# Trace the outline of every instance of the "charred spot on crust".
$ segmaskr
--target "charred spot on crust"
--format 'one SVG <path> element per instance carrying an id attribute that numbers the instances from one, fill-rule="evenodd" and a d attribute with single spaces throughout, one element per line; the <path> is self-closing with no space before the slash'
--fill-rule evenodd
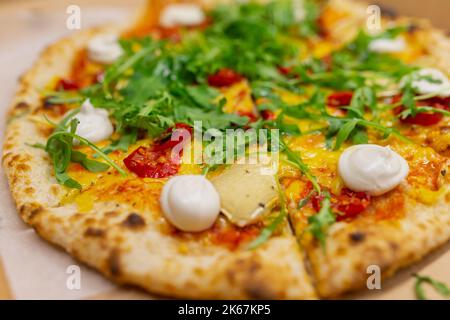
<path id="1" fill-rule="evenodd" d="M 87 228 L 84 234 L 85 236 L 90 237 L 103 237 L 105 234 L 105 230 L 97 228 L 90 227 L 88 228 Z"/>
<path id="2" fill-rule="evenodd" d="M 399 247 L 397 243 L 393 242 L 389 242 L 389 243 L 390 248 L 394 251 L 397 251 Z"/>
<path id="3" fill-rule="evenodd" d="M 411 23 L 408 27 L 408 33 L 411 33 L 412 34 L 420 30 L 421 29 L 419 25 L 416 23 Z"/>
<path id="4" fill-rule="evenodd" d="M 366 235 L 364 233 L 357 231 L 356 232 L 352 232 L 349 236 L 350 240 L 353 244 L 357 244 L 363 242 L 365 239 Z"/>
<path id="5" fill-rule="evenodd" d="M 31 167 L 29 165 L 25 164 L 18 164 L 16 168 L 17 171 L 26 172 L 30 171 L 31 169 Z"/>
<path id="6" fill-rule="evenodd" d="M 257 281 L 253 281 L 246 284 L 245 291 L 249 297 L 250 299 L 263 300 L 272 300 L 278 298 L 276 293 L 266 287 L 263 282 Z"/>
<path id="7" fill-rule="evenodd" d="M 120 253 L 118 249 L 113 249 L 110 253 L 107 259 L 107 264 L 108 270 L 111 275 L 115 277 L 120 276 L 121 272 L 120 257 Z"/>
<path id="8" fill-rule="evenodd" d="M 34 188 L 30 187 L 28 187 L 24 189 L 24 192 L 29 195 L 33 195 L 35 191 Z"/>
<path id="9" fill-rule="evenodd" d="M 21 111 L 25 112 L 30 110 L 30 105 L 25 102 L 20 102 L 18 103 L 14 106 L 14 110 Z"/>
<path id="10" fill-rule="evenodd" d="M 104 216 L 107 217 L 115 217 L 119 215 L 119 212 L 115 211 L 108 211 L 104 213 Z"/>
<path id="11" fill-rule="evenodd" d="M 144 227 L 146 225 L 145 221 L 139 214 L 135 213 L 132 213 L 128 215 L 128 216 L 122 223 L 123 226 L 133 229 L 136 229 Z"/>
<path id="12" fill-rule="evenodd" d="M 382 16 L 389 18 L 395 18 L 399 15 L 397 11 L 391 7 L 382 5 L 379 5 L 381 12 Z"/>
<path id="13" fill-rule="evenodd" d="M 31 221 L 35 218 L 42 212 L 45 210 L 40 205 L 31 203 L 28 203 L 21 206 L 20 205 L 19 211 L 21 215 L 25 221 Z"/>
<path id="14" fill-rule="evenodd" d="M 8 112 L 7 119 L 7 123 L 14 119 L 22 116 L 29 113 L 31 110 L 31 106 L 28 104 L 24 102 L 19 102 L 10 110 L 12 111 Z"/>

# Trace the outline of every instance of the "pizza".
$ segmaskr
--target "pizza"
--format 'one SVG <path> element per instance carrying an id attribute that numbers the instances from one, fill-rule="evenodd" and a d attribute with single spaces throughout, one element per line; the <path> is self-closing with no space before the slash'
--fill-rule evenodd
<path id="1" fill-rule="evenodd" d="M 106 26 L 82 31 L 49 46 L 22 79 L 9 114 L 3 153 L 3 164 L 20 217 L 45 239 L 119 284 L 133 285 L 166 297 L 245 299 L 303 299 L 334 298 L 365 287 L 369 269 L 375 266 L 384 278 L 417 261 L 450 239 L 450 199 L 448 170 L 450 151 L 450 56 L 450 40 L 426 21 L 382 14 L 380 26 L 367 24 L 366 6 L 349 0 L 313 1 L 284 0 L 239 2 L 199 1 L 186 4 L 151 0 L 139 20 L 127 26 Z"/>

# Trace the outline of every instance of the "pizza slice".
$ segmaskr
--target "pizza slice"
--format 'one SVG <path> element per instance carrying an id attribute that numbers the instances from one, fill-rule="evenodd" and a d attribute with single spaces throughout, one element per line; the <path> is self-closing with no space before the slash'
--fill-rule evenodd
<path id="1" fill-rule="evenodd" d="M 320 297 L 336 297 L 347 291 L 365 288 L 368 277 L 375 267 L 384 276 L 390 276 L 400 268 L 419 260 L 430 251 L 448 241 L 450 233 L 448 174 L 449 124 L 448 113 L 449 105 L 447 76 L 426 64 L 427 68 L 417 69 L 397 80 L 391 79 L 414 63 L 420 64 L 426 61 L 424 52 L 431 52 L 435 44 L 435 36 L 430 36 L 428 25 L 403 18 L 396 20 L 401 29 L 390 29 L 383 35 L 372 35 L 361 33 L 345 47 L 332 51 L 331 57 L 321 58 L 332 72 L 339 75 L 335 83 L 327 85 L 333 90 L 323 92 L 327 99 L 322 103 L 328 113 L 338 115 L 338 119 L 328 119 L 328 128 L 305 116 L 298 123 L 311 133 L 289 139 L 290 147 L 301 156 L 316 178 L 321 190 L 317 191 L 305 176 L 299 176 L 288 166 L 281 175 L 290 203 L 290 217 L 294 230 L 307 253 Z M 334 43 L 342 28 L 364 27 L 363 13 L 366 8 L 346 1 L 334 1 L 325 8 L 321 19 L 323 31 L 326 35 L 322 41 Z M 341 74 L 346 68 L 351 71 L 352 65 L 366 73 L 365 87 L 351 90 L 358 76 Z M 436 79 L 442 77 L 443 81 L 436 80 L 434 90 L 427 86 L 426 76 Z M 401 183 L 393 188 L 394 180 Z M 381 71 L 385 74 L 380 77 L 376 75 Z"/>
<path id="2" fill-rule="evenodd" d="M 277 213 L 273 175 L 257 180 L 259 173 L 226 172 L 227 178 L 215 178 L 216 187 L 226 193 L 230 184 L 250 193 L 243 197 L 230 197 L 227 217 L 213 213 L 213 219 L 201 216 L 202 208 L 208 213 L 211 194 L 210 183 L 201 174 L 206 165 L 190 162 L 181 150 L 179 159 L 170 158 L 176 144 L 170 140 L 170 133 L 180 128 L 192 133 L 191 120 L 201 120 L 209 127 L 228 128 L 233 122 L 242 127 L 256 114 L 248 83 L 244 78 L 223 70 L 210 77 L 211 86 L 197 86 L 194 79 L 173 81 L 169 99 L 174 98 L 181 118 L 186 119 L 173 124 L 176 115 L 169 116 L 164 108 L 176 107 L 166 104 L 166 70 L 183 73 L 176 65 L 184 57 L 171 50 L 182 28 L 160 27 L 150 30 L 138 25 L 137 29 L 103 28 L 86 31 L 59 42 L 47 49 L 36 64 L 24 77 L 10 113 L 3 161 L 20 216 L 42 237 L 68 251 L 71 255 L 119 283 L 135 285 L 164 296 L 191 298 L 313 299 L 317 297 L 304 264 L 304 254 L 284 217 L 264 246 L 249 251 L 248 247 Z M 160 200 L 163 188 L 172 176 L 188 177 L 184 190 L 176 194 L 175 202 L 203 197 L 203 208 L 190 205 L 190 212 L 196 216 L 189 221 L 164 214 Z M 119 93 L 126 98 L 127 109 L 119 110 L 109 95 Z M 266 216 L 245 226 L 235 221 L 246 221 L 250 215 L 259 216 Z M 249 212 L 239 217 L 233 205 L 246 206 Z M 261 203 L 265 200 L 273 211 L 263 210 Z M 220 175 L 223 168 L 210 173 L 211 178 Z M 165 50 L 164 56 L 151 55 L 159 50 Z M 124 88 L 116 87 L 125 80 L 129 84 Z M 153 57 L 155 61 L 146 61 L 144 53 Z M 258 197 L 259 190 L 266 190 L 266 196 Z M 135 32 L 145 34 L 144 38 L 136 38 Z M 147 35 L 164 38 L 153 41 Z M 198 33 L 199 26 L 188 27 Z M 121 47 L 117 41 L 120 36 L 123 42 Z M 217 108 L 207 113 L 204 108 Z M 254 185 L 256 180 L 266 185 Z M 248 196 L 256 199 L 248 203 Z M 181 214 L 188 214 L 186 206 Z M 156 73 L 150 78 L 149 71 Z"/>

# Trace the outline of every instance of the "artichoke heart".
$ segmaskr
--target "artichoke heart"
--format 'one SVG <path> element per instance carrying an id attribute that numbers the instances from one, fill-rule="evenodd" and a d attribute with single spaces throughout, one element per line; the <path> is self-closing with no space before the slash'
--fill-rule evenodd
<path id="1" fill-rule="evenodd" d="M 233 224 L 242 227 L 255 222 L 265 213 L 271 209 L 277 201 L 278 197 L 275 178 L 273 174 L 268 174 L 264 170 L 268 167 L 260 164 L 235 164 L 226 169 L 222 174 L 213 178 L 212 181 L 221 198 L 221 211 Z"/>

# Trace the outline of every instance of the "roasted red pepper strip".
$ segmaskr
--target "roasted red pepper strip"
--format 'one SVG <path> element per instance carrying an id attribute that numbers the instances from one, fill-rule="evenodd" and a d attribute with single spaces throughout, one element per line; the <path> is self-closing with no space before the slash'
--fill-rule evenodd
<path id="1" fill-rule="evenodd" d="M 182 148 L 179 155 L 173 155 L 172 151 L 174 147 L 180 143 L 184 142 L 186 137 L 183 135 L 173 141 L 170 138 L 163 142 L 158 142 L 154 145 L 150 147 L 140 147 L 133 152 L 126 158 L 123 161 L 127 168 L 141 178 L 164 178 L 174 175 L 178 172 L 181 162 Z M 190 135 L 192 132 L 192 128 L 186 124 L 179 123 L 173 128 L 169 129 L 167 133 L 171 133 L 175 129 L 183 129 L 189 131 Z"/>
<path id="2" fill-rule="evenodd" d="M 242 117 L 246 117 L 249 118 L 249 123 L 256 122 L 258 120 L 257 115 L 253 114 L 255 113 L 249 112 L 237 112 L 238 115 Z"/>
<path id="3" fill-rule="evenodd" d="M 426 112 L 420 112 L 413 116 L 411 115 L 405 118 L 399 118 L 400 122 L 407 124 L 413 124 L 423 126 L 431 126 L 437 124 L 442 120 L 444 116 L 440 113 Z M 449 110 L 450 98 L 433 97 L 429 99 L 423 100 L 417 102 L 417 106 L 430 106 L 439 109 L 445 110 Z M 402 105 L 394 109 L 394 113 L 398 115 L 406 108 Z M 393 100 L 393 104 L 401 100 L 401 96 L 397 96 Z"/>
<path id="4" fill-rule="evenodd" d="M 149 147 L 140 147 L 123 160 L 127 168 L 141 178 L 165 178 L 174 175 L 178 172 L 181 163 L 174 161 L 171 157 L 172 150 L 170 149 L 156 151 Z"/>
<path id="5" fill-rule="evenodd" d="M 337 210 L 336 220 L 340 221 L 355 217 L 362 212 L 369 206 L 371 198 L 367 193 L 363 192 L 355 192 L 344 187 L 340 195 L 331 194 L 331 205 L 335 212 Z M 311 202 L 313 207 L 316 211 L 319 211 L 321 207 L 321 203 L 323 199 L 323 196 L 316 195 L 311 198 Z"/>
<path id="6" fill-rule="evenodd" d="M 230 86 L 241 81 L 243 78 L 241 75 L 232 70 L 227 68 L 223 68 L 216 73 L 208 77 L 208 83 L 210 86 L 217 87 L 225 87 Z"/>
<path id="7" fill-rule="evenodd" d="M 280 66 L 279 65 L 278 70 L 279 72 L 284 75 L 288 75 L 292 72 L 293 68 L 292 67 Z"/>
<path id="8" fill-rule="evenodd" d="M 265 120 L 275 120 L 276 118 L 276 116 L 274 112 L 270 110 L 262 110 L 261 113 L 262 118 Z"/>
<path id="9" fill-rule="evenodd" d="M 340 107 L 349 106 L 351 102 L 353 95 L 353 93 L 349 91 L 343 91 L 341 92 L 336 92 L 329 95 L 327 99 L 327 103 L 329 106 L 336 107 Z"/>
<path id="10" fill-rule="evenodd" d="M 74 81 L 66 79 L 60 79 L 57 84 L 56 86 L 56 90 L 60 91 L 64 90 L 65 91 L 75 90 L 79 90 L 80 88 Z"/>
<path id="11" fill-rule="evenodd" d="M 370 195 L 364 192 L 355 192 L 348 189 L 343 189 L 341 194 L 335 198 L 336 200 L 335 206 L 334 206 L 339 213 L 343 213 L 337 215 L 337 221 L 343 220 L 356 217 L 360 213 L 364 211 L 370 204 Z"/>

